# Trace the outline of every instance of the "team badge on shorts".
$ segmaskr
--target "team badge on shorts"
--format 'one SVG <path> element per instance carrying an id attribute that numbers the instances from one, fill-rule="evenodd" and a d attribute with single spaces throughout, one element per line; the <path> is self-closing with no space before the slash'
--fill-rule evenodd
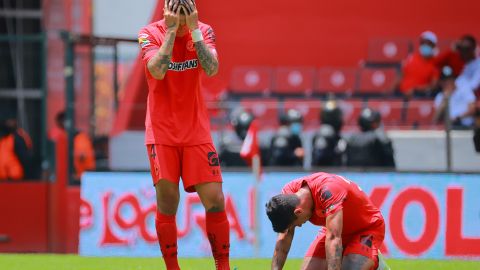
<path id="1" fill-rule="evenodd" d="M 209 166 L 219 166 L 219 161 L 218 154 L 215 152 L 209 152 L 208 154 L 208 158 Z"/>

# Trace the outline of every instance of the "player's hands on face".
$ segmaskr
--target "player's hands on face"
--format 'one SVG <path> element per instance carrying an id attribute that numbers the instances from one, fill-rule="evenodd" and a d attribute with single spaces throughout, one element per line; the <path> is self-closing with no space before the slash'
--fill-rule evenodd
<path id="1" fill-rule="evenodd" d="M 190 0 L 180 0 L 183 2 L 182 6 L 184 10 L 186 17 L 186 24 L 190 31 L 192 31 L 198 28 L 198 12 L 195 4 L 194 1 Z"/>
<path id="2" fill-rule="evenodd" d="M 180 23 L 180 0 L 165 0 L 164 13 L 164 17 L 166 25 L 169 30 L 177 31 L 178 28 Z"/>

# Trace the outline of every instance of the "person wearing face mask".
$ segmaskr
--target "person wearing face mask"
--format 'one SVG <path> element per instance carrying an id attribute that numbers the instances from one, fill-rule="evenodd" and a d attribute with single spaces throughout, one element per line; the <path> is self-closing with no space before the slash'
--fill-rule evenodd
<path id="1" fill-rule="evenodd" d="M 434 57 L 435 57 L 437 50 L 436 46 L 437 44 L 437 37 L 432 31 L 425 31 L 420 36 L 420 42 L 418 51 L 413 53 L 404 61 L 400 81 L 398 88 L 403 95 L 408 98 L 412 96 L 430 96 L 435 87 L 436 87 L 439 76 L 439 71 L 435 63 Z"/>
<path id="2" fill-rule="evenodd" d="M 476 49 L 477 45 L 476 40 L 472 35 L 465 35 L 456 43 L 456 50 L 464 62 L 465 66 L 459 76 L 455 78 L 455 73 L 451 71 L 452 69 L 448 67 L 443 68 L 442 73 L 443 77 L 442 84 L 442 92 L 437 95 L 435 99 L 435 105 L 436 111 L 434 120 L 441 123 L 445 118 L 445 113 L 448 105 L 449 116 L 454 129 L 465 129 L 471 128 L 474 124 L 476 94 L 480 95 L 480 59 L 476 55 Z"/>
<path id="3" fill-rule="evenodd" d="M 274 166 L 303 166 L 304 150 L 302 143 L 301 136 L 303 125 L 303 117 L 300 112 L 294 109 L 289 109 L 280 119 L 280 126 L 276 133 L 271 140 L 270 155 L 269 165 Z"/>

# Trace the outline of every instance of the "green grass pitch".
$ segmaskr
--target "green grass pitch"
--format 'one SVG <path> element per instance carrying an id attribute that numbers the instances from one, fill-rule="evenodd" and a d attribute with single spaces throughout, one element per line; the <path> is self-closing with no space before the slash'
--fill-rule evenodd
<path id="1" fill-rule="evenodd" d="M 134 258 L 110 257 L 106 258 L 94 257 L 84 257 L 73 255 L 34 255 L 12 254 L 0 254 L 0 269 L 5 270 L 120 270 L 154 270 L 165 269 L 161 258 Z M 480 269 L 480 261 L 469 261 L 453 260 L 447 261 L 425 260 L 387 260 L 392 270 L 407 269 L 437 270 L 442 269 L 447 270 Z M 236 267 L 239 270 L 261 270 L 270 269 L 270 259 L 233 259 L 231 262 L 232 270 Z M 186 270 L 214 270 L 213 259 L 180 259 L 180 266 Z M 301 264 L 301 259 L 289 259 L 284 270 L 299 269 Z"/>

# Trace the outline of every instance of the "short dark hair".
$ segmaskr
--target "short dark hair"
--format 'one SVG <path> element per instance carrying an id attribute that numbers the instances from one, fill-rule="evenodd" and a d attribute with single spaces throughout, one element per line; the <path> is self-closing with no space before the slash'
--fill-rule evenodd
<path id="1" fill-rule="evenodd" d="M 300 204 L 300 200 L 296 195 L 292 194 L 280 194 L 273 197 L 269 200 L 265 206 L 266 208 L 266 213 L 270 220 L 272 224 L 273 230 L 278 233 L 286 231 L 288 228 L 296 218 L 294 211 L 296 207 Z"/>
<path id="2" fill-rule="evenodd" d="M 467 41 L 471 44 L 474 49 L 476 48 L 477 44 L 475 37 L 471 35 L 468 34 L 463 36 L 462 35 L 461 40 Z"/>

